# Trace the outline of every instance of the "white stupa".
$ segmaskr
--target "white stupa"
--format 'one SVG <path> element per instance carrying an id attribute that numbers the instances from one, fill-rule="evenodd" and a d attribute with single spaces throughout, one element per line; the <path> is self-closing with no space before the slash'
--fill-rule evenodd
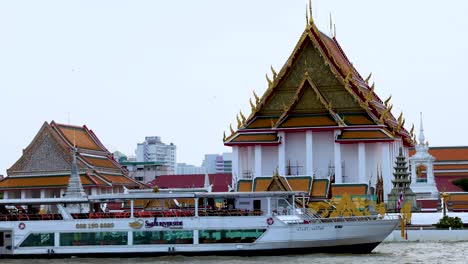
<path id="1" fill-rule="evenodd" d="M 438 198 L 438 192 L 435 181 L 434 174 L 434 170 L 433 166 L 435 159 L 432 155 L 429 154 L 429 144 L 426 140 L 424 134 L 423 124 L 422 117 L 422 112 L 420 115 L 420 128 L 419 141 L 415 148 L 416 152 L 414 155 L 409 158 L 410 163 L 411 167 L 411 188 L 416 195 L 417 198 Z M 427 177 L 422 177 L 423 173 L 425 173 Z"/>

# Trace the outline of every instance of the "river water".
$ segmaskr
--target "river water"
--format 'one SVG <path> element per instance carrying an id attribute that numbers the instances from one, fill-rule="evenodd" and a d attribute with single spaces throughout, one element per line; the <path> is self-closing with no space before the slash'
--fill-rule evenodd
<path id="1" fill-rule="evenodd" d="M 16 264 L 20 263 L 43 264 L 75 263 L 78 264 L 123 264 L 127 263 L 136 264 L 148 263 L 163 264 L 193 263 L 198 264 L 264 264 L 283 263 L 292 264 L 309 263 L 317 264 L 340 263 L 357 263 L 361 264 L 372 263 L 377 263 L 381 264 L 386 263 L 398 264 L 403 263 L 448 263 L 453 264 L 464 263 L 468 263 L 468 242 L 444 242 L 439 243 L 417 242 L 402 242 L 400 243 L 384 243 L 380 245 L 370 254 L 359 255 L 347 254 L 319 254 L 297 255 L 250 257 L 226 257 L 222 256 L 198 257 L 171 256 L 159 257 L 131 258 L 83 258 L 55 259 L 51 260 L 45 259 L 34 260 L 28 259 L 0 259 L 0 264 Z"/>

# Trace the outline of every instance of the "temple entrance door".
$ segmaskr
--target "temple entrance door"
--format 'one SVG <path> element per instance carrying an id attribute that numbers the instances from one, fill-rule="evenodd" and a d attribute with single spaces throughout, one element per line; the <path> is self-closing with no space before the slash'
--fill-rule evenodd
<path id="1" fill-rule="evenodd" d="M 10 254 L 12 253 L 11 248 L 12 250 L 12 233 L 7 231 L 0 231 L 0 255 Z"/>
<path id="2" fill-rule="evenodd" d="M 256 211 L 261 210 L 261 200 L 253 200 L 253 210 Z"/>

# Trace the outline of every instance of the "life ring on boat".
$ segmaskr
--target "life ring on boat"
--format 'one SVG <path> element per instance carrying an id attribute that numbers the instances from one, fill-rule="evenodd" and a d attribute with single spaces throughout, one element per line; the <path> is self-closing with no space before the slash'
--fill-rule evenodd
<path id="1" fill-rule="evenodd" d="M 274 219 L 271 217 L 270 216 L 267 220 L 267 224 L 270 225 L 274 224 Z"/>
<path id="2" fill-rule="evenodd" d="M 20 224 L 19 222 L 18 228 L 21 230 L 25 229 L 26 226 L 25 223 L 21 222 Z"/>

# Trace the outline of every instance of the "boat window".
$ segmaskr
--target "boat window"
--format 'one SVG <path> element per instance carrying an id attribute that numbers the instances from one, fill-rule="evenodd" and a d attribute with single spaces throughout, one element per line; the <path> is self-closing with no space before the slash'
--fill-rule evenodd
<path id="1" fill-rule="evenodd" d="M 199 230 L 199 243 L 252 243 L 262 235 L 265 231 L 265 229 L 250 229 L 246 230 Z"/>
<path id="2" fill-rule="evenodd" d="M 30 234 L 21 244 L 20 247 L 39 247 L 54 246 L 54 233 L 32 233 L 34 234 Z"/>
<path id="3" fill-rule="evenodd" d="M 87 233 L 60 233 L 60 246 L 77 246 L 98 245 L 127 245 L 128 237 L 128 232 L 91 232 Z"/>
<path id="4" fill-rule="evenodd" d="M 134 237 L 133 240 L 133 245 L 152 244 L 193 244 L 193 231 L 185 231 L 179 230 L 181 231 L 141 231 L 132 233 Z"/>

